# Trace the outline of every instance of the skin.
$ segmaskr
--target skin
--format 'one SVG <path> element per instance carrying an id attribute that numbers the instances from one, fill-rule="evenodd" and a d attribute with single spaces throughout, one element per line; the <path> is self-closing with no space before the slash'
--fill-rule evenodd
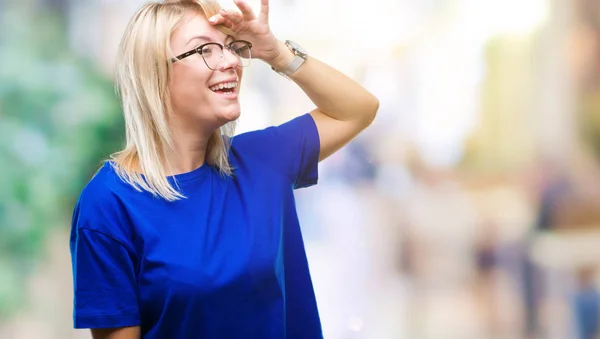
<path id="1" fill-rule="evenodd" d="M 137 339 L 141 338 L 141 326 L 136 326 L 134 327 L 128 327 L 112 329 L 91 329 L 93 339 Z"/>
<path id="2" fill-rule="evenodd" d="M 174 64 L 170 87 L 175 113 L 171 125 L 175 149 L 169 160 L 174 167 L 173 174 L 189 172 L 202 165 L 205 159 L 207 142 L 212 132 L 222 125 L 239 117 L 240 107 L 237 97 L 239 82 L 235 95 L 228 97 L 213 92 L 209 87 L 218 82 L 242 77 L 242 70 L 236 58 L 226 50 L 224 62 L 219 70 L 210 70 L 204 63 L 200 55 L 196 54 Z M 325 159 L 350 141 L 373 121 L 379 106 L 377 98 L 347 76 L 314 58 L 310 57 L 290 78 L 306 93 L 316 107 L 311 113 L 316 123 L 320 139 L 320 160 Z M 250 6 L 242 0 L 233 0 L 240 11 L 223 11 L 208 20 L 201 16 L 191 14 L 173 35 L 171 48 L 177 55 L 205 43 L 203 39 L 190 40 L 193 36 L 202 35 L 220 43 L 228 42 L 229 37 L 215 29 L 212 25 L 223 24 L 234 30 L 236 39 L 249 41 L 253 44 L 252 56 L 265 62 L 276 69 L 284 69 L 294 58 L 293 53 L 273 35 L 268 24 L 269 0 L 261 0 L 261 9 L 258 17 L 253 13 Z M 139 339 L 141 334 L 140 326 L 115 329 L 92 330 L 94 339 Z"/>
<path id="3" fill-rule="evenodd" d="M 379 106 L 378 99 L 353 80 L 333 68 L 310 56 L 307 61 L 290 77 L 307 95 L 317 108 L 310 113 L 313 117 L 316 123 L 320 138 L 320 160 L 325 159 L 350 141 L 363 130 L 373 121 Z M 224 24 L 231 28 L 236 34 L 236 38 L 247 40 L 253 43 L 253 55 L 277 69 L 283 69 L 293 60 L 294 56 L 284 43 L 276 38 L 271 31 L 268 22 L 269 0 L 261 0 L 261 8 L 258 18 L 252 11 L 250 6 L 242 0 L 233 0 L 241 12 L 229 12 L 223 11 L 209 20 L 213 24 Z"/>
<path id="4" fill-rule="evenodd" d="M 225 49 L 224 58 L 218 70 L 209 69 L 199 54 L 195 54 L 173 64 L 173 70 L 169 85 L 175 114 L 170 122 L 170 127 L 172 131 L 175 152 L 171 154 L 169 161 L 173 166 L 174 174 L 188 172 L 198 167 L 204 163 L 205 154 L 209 137 L 218 128 L 228 122 L 236 120 L 240 114 L 240 106 L 237 96 L 239 92 L 243 71 L 238 58 Z M 205 17 L 195 14 L 190 14 L 184 19 L 184 23 L 173 33 L 171 40 L 171 48 L 176 54 L 183 53 L 207 42 L 216 42 L 225 44 L 234 39 L 228 36 L 214 28 Z M 210 87 L 224 81 L 237 81 L 238 85 L 233 96 L 226 96 L 213 92 Z"/>

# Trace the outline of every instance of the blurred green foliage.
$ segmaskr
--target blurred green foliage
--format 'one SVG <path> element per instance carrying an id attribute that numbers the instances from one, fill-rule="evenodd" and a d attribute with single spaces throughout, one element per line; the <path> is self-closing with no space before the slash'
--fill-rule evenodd
<path id="1" fill-rule="evenodd" d="M 27 7 L 16 2 L 12 5 L 4 4 L 0 16 L 0 148 L 0 320 L 13 314 L 25 303 L 26 279 L 43 255 L 45 237 L 53 227 L 68 227 L 73 207 L 80 191 L 96 170 L 102 160 L 122 145 L 123 128 L 119 105 L 114 92 L 111 79 L 97 70 L 93 63 L 75 55 L 69 50 L 63 14 L 40 8 Z"/>

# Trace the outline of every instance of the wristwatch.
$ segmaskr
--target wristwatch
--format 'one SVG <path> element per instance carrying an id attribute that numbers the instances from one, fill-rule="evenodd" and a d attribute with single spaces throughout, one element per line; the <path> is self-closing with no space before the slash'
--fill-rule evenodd
<path id="1" fill-rule="evenodd" d="M 276 70 L 273 66 L 272 68 L 274 71 L 287 78 L 299 69 L 306 60 L 307 60 L 308 56 L 305 50 L 295 42 L 289 40 L 285 40 L 285 45 L 293 52 L 295 56 L 291 63 L 286 67 L 282 70 Z"/>

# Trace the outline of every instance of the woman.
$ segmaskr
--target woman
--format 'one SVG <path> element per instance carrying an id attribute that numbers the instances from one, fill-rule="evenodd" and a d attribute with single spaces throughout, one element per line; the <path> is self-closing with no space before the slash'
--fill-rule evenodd
<path id="1" fill-rule="evenodd" d="M 123 105 L 126 127 L 126 146 L 102 167 L 83 190 L 74 211 L 71 238 L 71 250 L 74 280 L 74 322 L 76 328 L 91 328 L 94 338 L 154 338 L 167 339 L 190 338 L 322 338 L 320 322 L 294 203 L 293 189 L 315 185 L 317 180 L 317 164 L 348 142 L 371 123 L 378 108 L 378 100 L 349 78 L 315 59 L 305 55 L 296 43 L 276 40 L 268 25 L 269 0 L 262 0 L 259 16 L 255 16 L 247 3 L 235 0 L 240 11 L 221 11 L 217 4 L 208 0 L 149 3 L 136 12 L 121 41 L 116 79 Z M 316 109 L 279 126 L 230 137 L 228 126 L 240 116 L 238 97 L 243 68 L 251 58 L 262 60 L 298 84 L 314 103 Z"/>

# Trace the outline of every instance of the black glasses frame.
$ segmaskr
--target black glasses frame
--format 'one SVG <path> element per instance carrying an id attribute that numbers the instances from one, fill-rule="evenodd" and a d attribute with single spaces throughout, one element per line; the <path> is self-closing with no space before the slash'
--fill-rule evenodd
<path id="1" fill-rule="evenodd" d="M 204 62 L 209 69 L 216 70 L 209 66 L 206 60 L 202 54 L 202 51 L 204 47 L 212 45 L 218 46 L 222 52 L 225 48 L 231 52 L 235 55 L 238 56 L 236 53 L 232 52 L 232 45 L 236 43 L 244 43 L 248 45 L 249 51 L 252 49 L 252 45 L 250 42 L 243 40 L 234 40 L 229 43 L 224 45 L 216 42 L 211 42 L 203 44 L 193 49 L 179 55 L 170 60 L 174 63 L 197 53 L 201 55 Z"/>

